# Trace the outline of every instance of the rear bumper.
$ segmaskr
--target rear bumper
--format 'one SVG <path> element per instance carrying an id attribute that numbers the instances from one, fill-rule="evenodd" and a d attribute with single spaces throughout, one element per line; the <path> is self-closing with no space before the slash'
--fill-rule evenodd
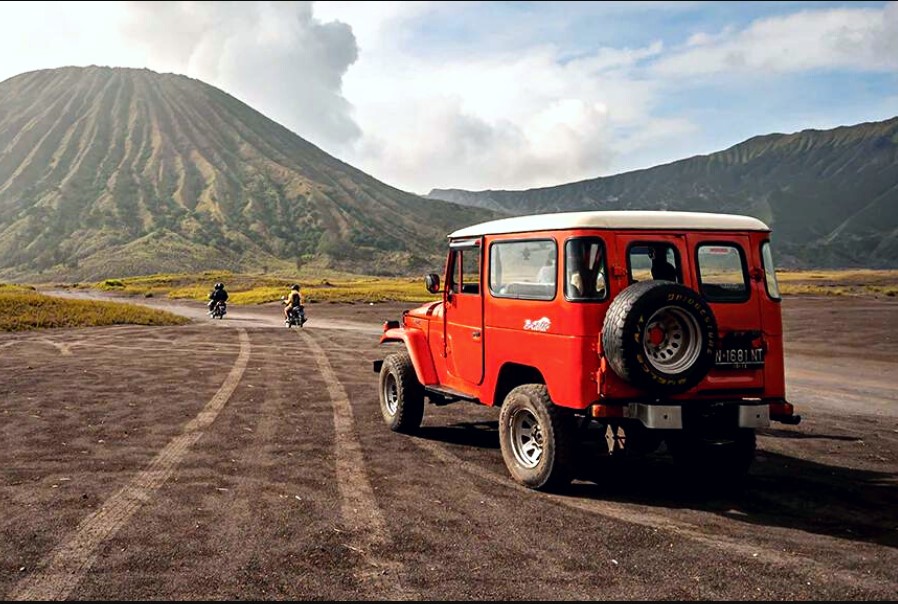
<path id="1" fill-rule="evenodd" d="M 681 403 L 676 401 L 650 402 L 629 402 L 619 401 L 598 403 L 589 407 L 588 413 L 592 418 L 609 420 L 618 419 L 636 420 L 649 429 L 672 430 L 688 429 L 693 426 L 710 424 L 750 429 L 765 428 L 773 421 L 794 425 L 800 424 L 801 416 L 794 414 L 794 406 L 781 399 L 757 400 L 741 400 L 728 401 L 690 401 Z"/>
<path id="2" fill-rule="evenodd" d="M 648 429 L 681 430 L 688 426 L 691 422 L 689 417 L 691 409 L 684 409 L 684 405 L 668 405 L 637 403 L 630 403 L 622 408 L 622 417 L 637 420 Z M 721 413 L 721 422 L 735 423 L 734 427 L 750 429 L 765 428 L 770 426 L 770 407 L 766 404 L 747 404 L 735 403 L 726 406 L 725 413 Z"/>

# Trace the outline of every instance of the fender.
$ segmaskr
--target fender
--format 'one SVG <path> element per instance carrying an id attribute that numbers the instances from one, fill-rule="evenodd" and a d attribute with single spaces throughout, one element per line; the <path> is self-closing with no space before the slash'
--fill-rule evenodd
<path id="1" fill-rule="evenodd" d="M 388 342 L 403 342 L 410 355 L 418 381 L 423 385 L 439 385 L 439 380 L 424 332 L 419 329 L 406 329 L 402 327 L 386 329 L 380 340 L 380 344 Z"/>

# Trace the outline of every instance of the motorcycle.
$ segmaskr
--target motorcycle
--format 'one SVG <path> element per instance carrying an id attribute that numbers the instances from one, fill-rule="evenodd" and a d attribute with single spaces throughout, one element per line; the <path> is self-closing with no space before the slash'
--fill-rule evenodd
<path id="1" fill-rule="evenodd" d="M 212 307 L 209 311 L 209 314 L 212 319 L 223 319 L 223 318 L 227 311 L 226 308 L 226 303 L 223 301 L 217 301 Z"/>
<path id="2" fill-rule="evenodd" d="M 287 328 L 291 328 L 294 326 L 302 327 L 307 320 L 305 315 L 304 306 L 297 306 L 289 308 L 287 316 L 284 322 Z M 282 297 L 282 303 L 287 304 L 286 297 Z"/>

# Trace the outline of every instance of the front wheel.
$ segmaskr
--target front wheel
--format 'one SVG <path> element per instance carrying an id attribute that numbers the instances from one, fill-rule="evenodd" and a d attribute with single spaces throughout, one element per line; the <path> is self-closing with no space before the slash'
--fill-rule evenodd
<path id="1" fill-rule="evenodd" d="M 499 427 L 500 444 L 504 461 L 513 479 L 524 486 L 539 490 L 558 490 L 568 485 L 572 478 L 572 464 L 575 445 L 575 425 L 573 417 L 569 412 L 554 405 L 549 396 L 546 386 L 539 384 L 528 384 L 514 388 L 504 400 L 500 414 Z"/>
<path id="2" fill-rule="evenodd" d="M 417 377 L 408 351 L 391 353 L 384 359 L 379 376 L 379 394 L 381 411 L 384 419 L 391 430 L 403 433 L 412 433 L 419 429 L 423 419 L 424 407 L 424 390 Z"/>

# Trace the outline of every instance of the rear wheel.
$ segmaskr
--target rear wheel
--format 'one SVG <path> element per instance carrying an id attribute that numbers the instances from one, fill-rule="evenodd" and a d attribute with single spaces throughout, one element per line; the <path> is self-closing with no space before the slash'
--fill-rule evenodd
<path id="1" fill-rule="evenodd" d="M 569 484 L 572 477 L 572 461 L 575 442 L 575 425 L 571 414 L 553 404 L 544 385 L 538 384 L 529 384 L 516 387 L 506 397 L 500 414 L 499 429 L 500 443 L 504 461 L 513 479 L 524 486 L 540 490 L 559 490 Z"/>
<path id="2" fill-rule="evenodd" d="M 423 419 L 424 407 L 424 388 L 418 381 L 410 356 L 407 351 L 390 354 L 384 359 L 379 378 L 379 394 L 381 411 L 384 419 L 391 430 L 403 433 L 411 433 L 419 429 Z"/>

